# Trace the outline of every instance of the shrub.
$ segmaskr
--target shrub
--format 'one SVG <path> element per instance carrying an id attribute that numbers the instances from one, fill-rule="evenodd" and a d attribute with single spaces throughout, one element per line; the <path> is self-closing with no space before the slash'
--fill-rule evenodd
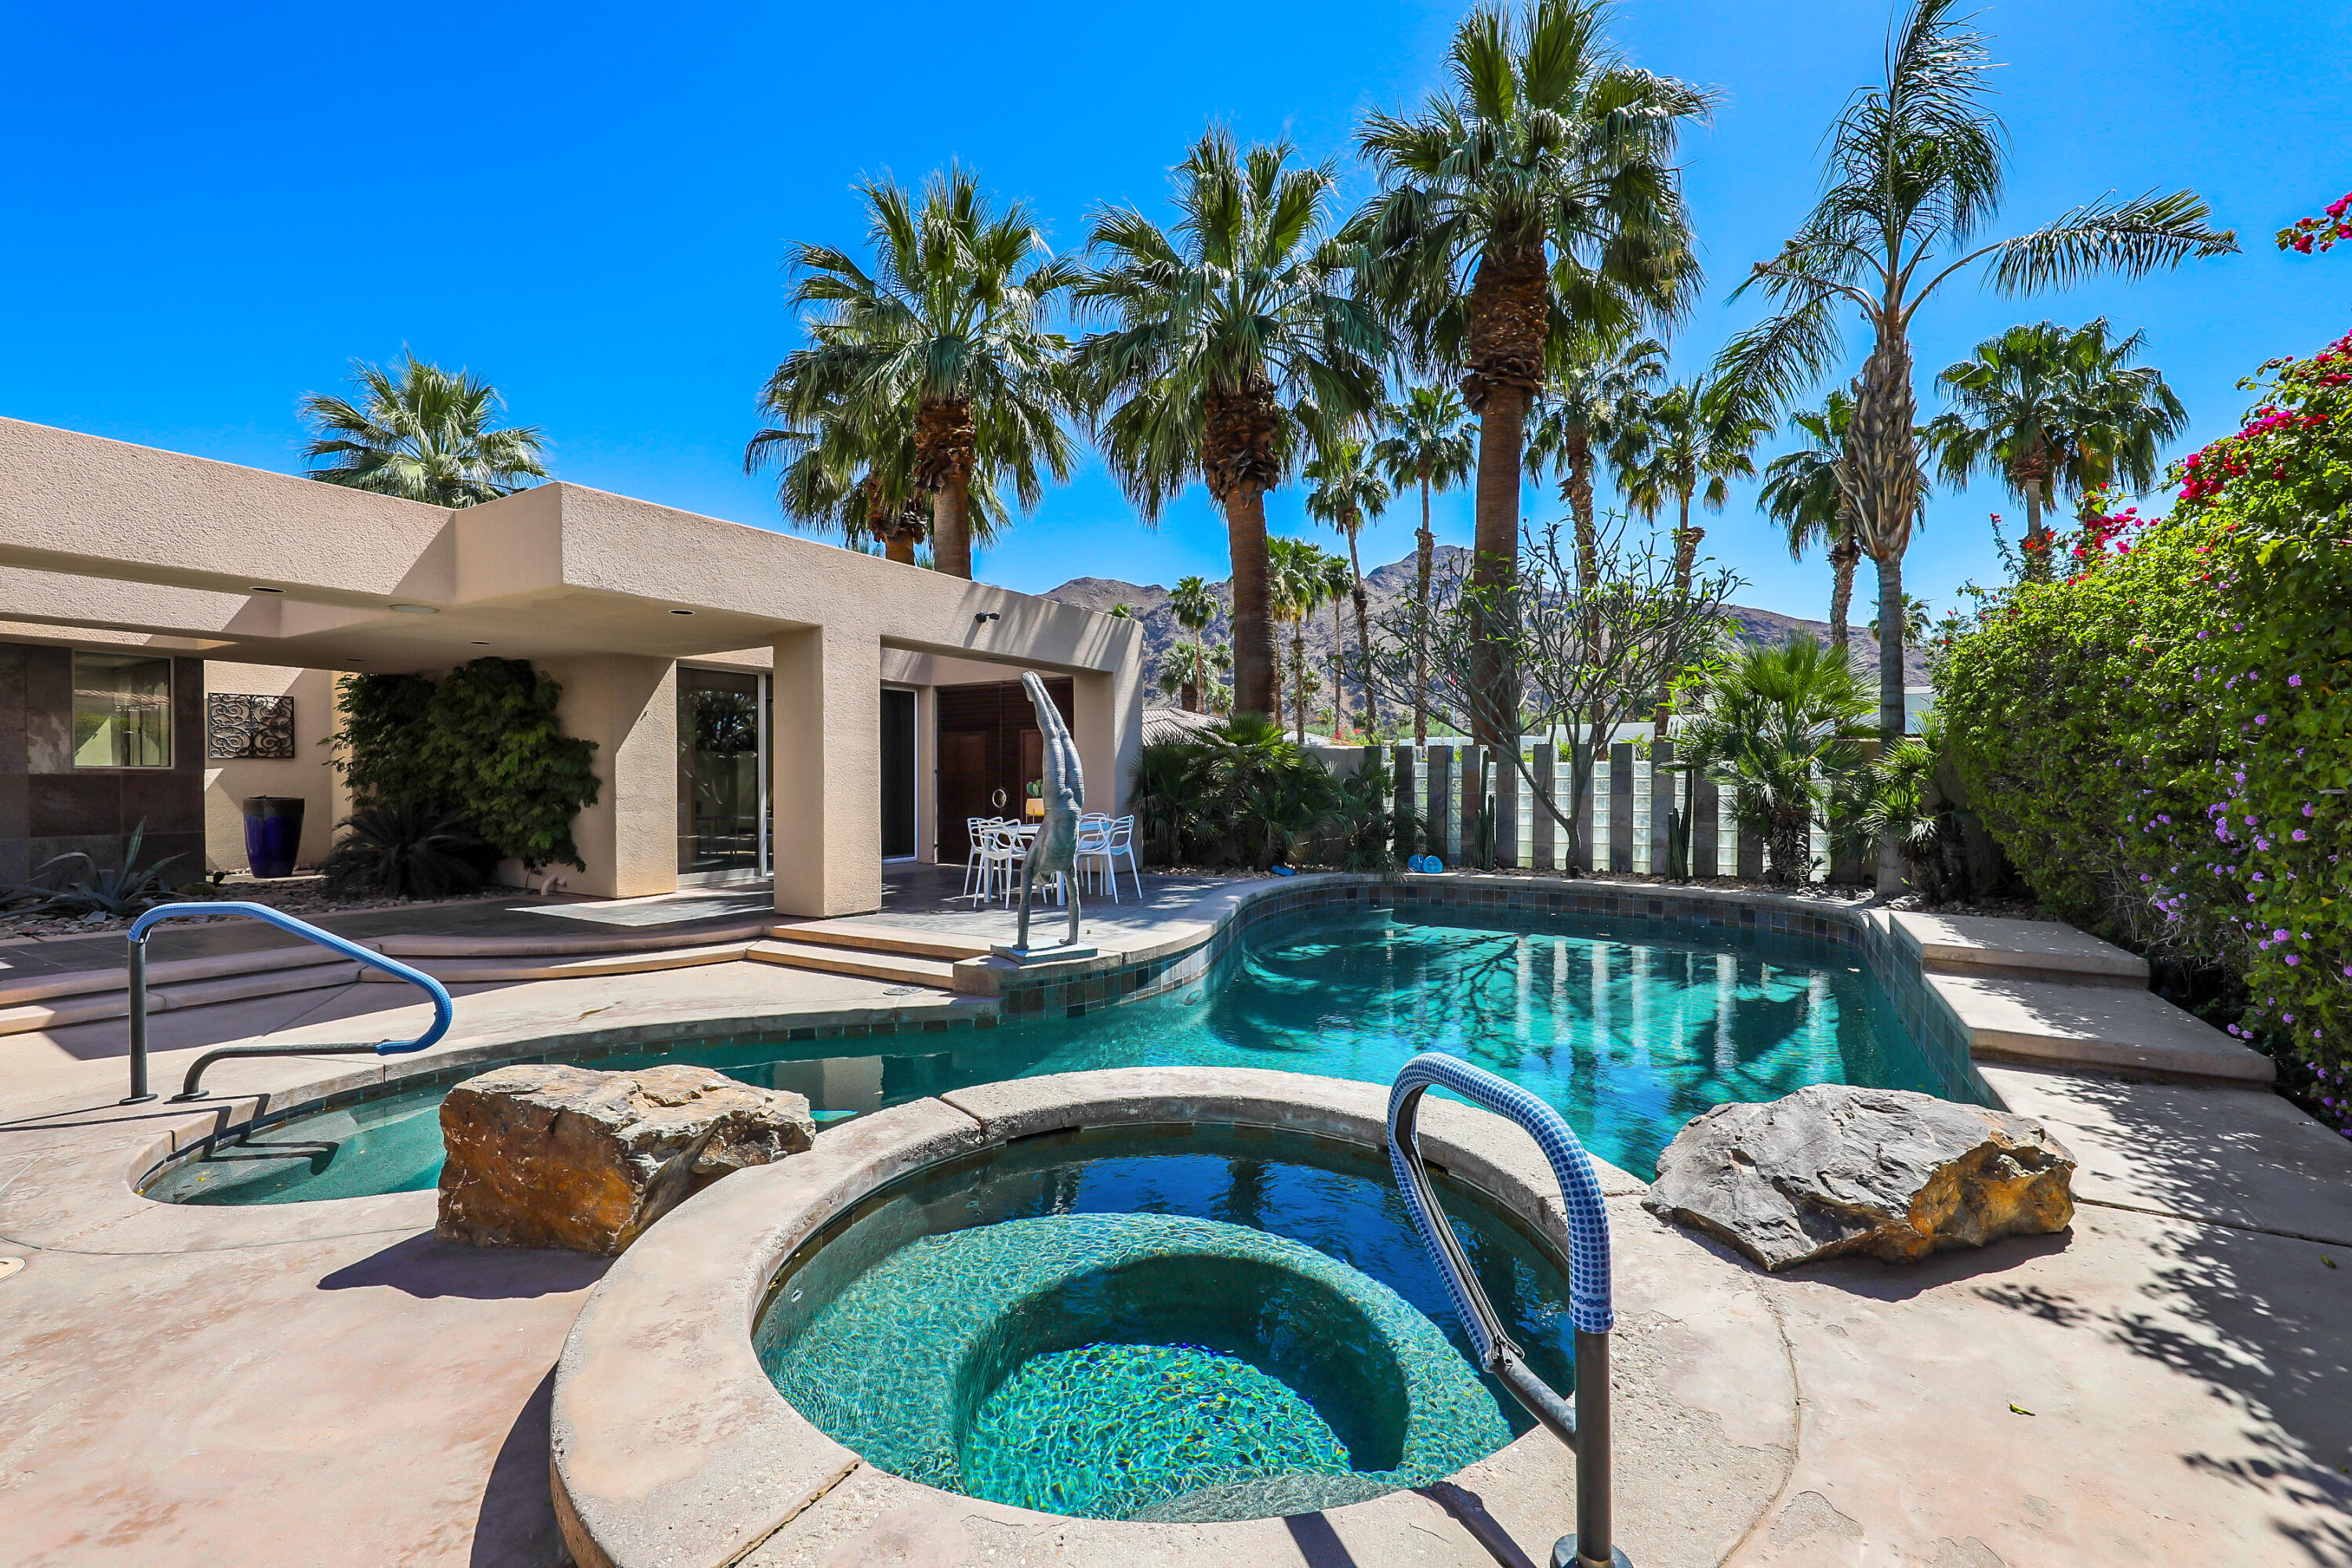
<path id="1" fill-rule="evenodd" d="M 2021 584 L 1996 597 L 1943 648 L 1939 700 L 1969 795 L 2047 905 L 2144 951 L 2225 974 L 2243 986 L 2242 1014 L 2228 1026 L 2334 1085 L 2352 1055 L 2352 921 L 2343 873 L 2352 746 L 2352 337 L 2309 360 L 2273 362 L 2250 387 L 2261 399 L 2244 427 L 2186 460 L 2179 504 L 2162 521 L 2093 514 L 2072 543 L 2073 575 L 2061 582 Z M 2340 1090 L 2316 1097 L 2343 1123 Z"/>
<path id="2" fill-rule="evenodd" d="M 1816 818 L 1826 819 L 1833 784 L 1864 766 L 1856 737 L 1872 711 L 1873 703 L 1843 654 L 1801 634 L 1780 647 L 1753 647 L 1711 673 L 1703 689 L 1703 705 L 1680 738 L 1682 766 L 1700 770 L 1733 794 L 1735 818 L 1766 837 L 1769 880 L 1794 885 L 1811 869 L 1808 837 Z"/>
<path id="3" fill-rule="evenodd" d="M 344 726 L 331 741 L 360 805 L 397 803 L 459 819 L 502 858 L 517 858 L 532 870 L 554 862 L 585 869 L 571 831 L 574 816 L 598 798 L 600 785 L 591 767 L 594 743 L 563 734 L 556 712 L 562 687 L 525 661 L 485 657 L 460 667 L 437 681 L 416 675 L 349 675 L 340 683 Z"/>

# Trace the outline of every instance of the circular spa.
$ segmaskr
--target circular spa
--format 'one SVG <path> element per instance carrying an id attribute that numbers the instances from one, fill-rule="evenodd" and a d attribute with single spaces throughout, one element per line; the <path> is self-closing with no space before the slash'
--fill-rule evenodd
<path id="1" fill-rule="evenodd" d="M 1385 1094 L 1374 1086 L 1265 1071 L 1145 1068 L 982 1085 L 830 1129 L 808 1153 L 731 1176 L 656 1224 L 616 1264 L 583 1309 L 558 1369 L 553 1415 L 559 1510 L 581 1562 L 787 1561 L 796 1531 L 815 1542 L 959 1499 L 955 1518 L 1054 1527 L 1070 1562 L 1118 1561 L 1141 1540 L 1118 1531 L 1186 1523 L 1186 1560 L 1230 1562 L 1268 1521 L 1363 1515 L 1365 1530 L 1407 1529 L 1391 1496 L 1496 1466 L 1542 1475 L 1557 1493 L 1567 1454 L 1473 1363 L 1470 1337 L 1414 1227 L 1381 1148 Z M 1419 1142 L 1472 1271 L 1531 1370 L 1565 1394 L 1576 1378 L 1559 1185 L 1532 1141 L 1507 1122 L 1455 1102 L 1428 1103 Z"/>

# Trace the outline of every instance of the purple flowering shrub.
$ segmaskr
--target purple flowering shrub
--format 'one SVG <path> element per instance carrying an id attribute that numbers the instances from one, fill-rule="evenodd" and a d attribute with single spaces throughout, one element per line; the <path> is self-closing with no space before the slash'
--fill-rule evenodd
<path id="1" fill-rule="evenodd" d="M 2262 399 L 2242 429 L 2189 458 L 2179 471 L 2183 493 L 2167 519 L 2096 519 L 2076 538 L 2070 577 L 2021 584 L 1990 599 L 1939 652 L 1939 710 L 1969 799 L 2047 907 L 2157 959 L 2226 976 L 2230 1007 L 2214 1020 L 2273 1054 L 2292 1090 L 2333 1125 L 2352 1131 L 2352 338 L 2309 360 L 2276 362 L 2249 385 Z"/>

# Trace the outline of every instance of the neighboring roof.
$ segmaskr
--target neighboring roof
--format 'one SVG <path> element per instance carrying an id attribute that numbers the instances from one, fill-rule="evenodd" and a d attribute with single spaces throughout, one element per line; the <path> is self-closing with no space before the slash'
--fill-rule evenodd
<path id="1" fill-rule="evenodd" d="M 1181 708 L 1146 706 L 1141 713 L 1142 741 L 1147 744 L 1161 742 L 1184 740 L 1215 727 L 1221 721 L 1215 716 L 1200 714 Z"/>

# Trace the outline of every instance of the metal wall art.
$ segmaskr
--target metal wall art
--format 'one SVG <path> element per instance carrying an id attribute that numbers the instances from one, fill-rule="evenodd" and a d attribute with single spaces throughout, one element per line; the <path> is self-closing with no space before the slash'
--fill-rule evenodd
<path id="1" fill-rule="evenodd" d="M 292 697 L 216 693 L 206 694 L 207 754 L 208 760 L 292 760 L 296 755 Z"/>

